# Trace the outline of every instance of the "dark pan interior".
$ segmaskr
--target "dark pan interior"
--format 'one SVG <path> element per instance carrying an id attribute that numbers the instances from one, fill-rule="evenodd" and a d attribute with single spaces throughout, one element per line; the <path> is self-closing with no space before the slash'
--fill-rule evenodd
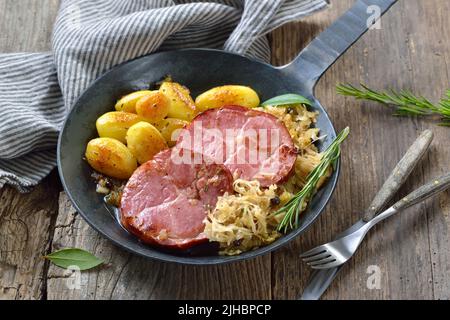
<path id="1" fill-rule="evenodd" d="M 318 147 L 323 150 L 335 136 L 335 131 L 325 111 L 311 93 L 305 91 L 302 78 L 294 72 L 285 73 L 282 69 L 236 55 L 214 50 L 191 49 L 158 53 L 133 60 L 116 67 L 97 80 L 78 100 L 70 113 L 61 133 L 58 148 L 58 165 L 61 178 L 66 191 L 77 210 L 92 227 L 121 247 L 143 256 L 166 261 L 200 265 L 224 263 L 246 259 L 267 253 L 285 244 L 303 232 L 319 215 L 329 200 L 335 187 L 339 172 L 338 168 L 323 189 L 317 194 L 306 212 L 302 214 L 300 227 L 268 246 L 235 256 L 181 256 L 159 250 L 141 243 L 133 236 L 122 229 L 104 205 L 101 197 L 95 191 L 95 185 L 90 177 L 92 170 L 83 158 L 87 142 L 96 136 L 95 121 L 101 114 L 113 110 L 116 100 L 126 94 L 136 90 L 150 88 L 169 74 L 176 81 L 188 87 L 194 98 L 200 93 L 215 86 L 227 84 L 240 84 L 250 86 L 256 90 L 263 101 L 280 94 L 289 93 L 300 93 L 314 101 L 313 109 L 319 111 L 319 115 L 317 125 L 327 137 Z"/>

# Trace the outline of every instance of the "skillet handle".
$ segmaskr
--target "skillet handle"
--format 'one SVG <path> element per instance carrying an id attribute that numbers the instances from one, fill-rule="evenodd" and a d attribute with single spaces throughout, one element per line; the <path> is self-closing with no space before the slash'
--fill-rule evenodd
<path id="1" fill-rule="evenodd" d="M 302 74 L 305 79 L 307 87 L 312 90 L 320 78 L 325 72 L 329 68 L 336 62 L 339 57 L 343 54 L 369 29 L 370 25 L 371 17 L 379 13 L 380 17 L 398 0 L 357 0 L 353 7 L 311 42 L 299 55 L 293 62 L 284 67 L 285 71 L 298 73 Z"/>

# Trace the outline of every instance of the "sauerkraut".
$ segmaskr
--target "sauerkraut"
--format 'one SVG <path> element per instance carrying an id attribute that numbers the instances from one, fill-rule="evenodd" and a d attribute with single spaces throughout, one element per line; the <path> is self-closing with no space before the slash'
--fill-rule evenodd
<path id="1" fill-rule="evenodd" d="M 277 231 L 277 225 L 284 216 L 272 214 L 279 208 L 289 201 L 293 196 L 297 192 L 303 187 L 310 172 L 320 163 L 321 155 L 314 144 L 319 138 L 319 129 L 312 127 L 316 123 L 317 113 L 308 111 L 304 105 L 291 105 L 285 107 L 267 106 L 263 108 L 257 108 L 257 110 L 272 114 L 282 121 L 288 130 L 298 152 L 293 174 L 288 181 L 281 185 L 273 185 L 268 188 L 261 188 L 258 181 L 247 181 L 239 179 L 234 182 L 234 194 L 226 194 L 218 199 L 216 206 L 213 210 L 210 210 L 205 221 L 205 233 L 209 239 L 220 243 L 221 249 L 220 254 L 233 255 L 269 244 L 281 236 Z M 324 179 L 318 184 L 323 183 Z"/>

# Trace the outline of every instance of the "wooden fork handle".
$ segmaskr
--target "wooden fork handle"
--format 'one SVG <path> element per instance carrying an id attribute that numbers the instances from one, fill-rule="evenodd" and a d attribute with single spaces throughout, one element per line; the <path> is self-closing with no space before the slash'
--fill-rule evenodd
<path id="1" fill-rule="evenodd" d="M 394 169 L 373 200 L 371 204 L 364 214 L 363 220 L 367 222 L 373 219 L 388 203 L 407 179 L 410 174 L 428 149 L 433 139 L 433 133 L 429 130 L 425 130 L 417 139 L 409 149 Z"/>
<path id="2" fill-rule="evenodd" d="M 443 191 L 444 191 L 450 187 L 450 173 L 443 176 L 435 179 L 425 185 L 414 191 L 396 203 L 396 204 L 392 207 L 398 211 L 402 210 L 419 203 Z"/>

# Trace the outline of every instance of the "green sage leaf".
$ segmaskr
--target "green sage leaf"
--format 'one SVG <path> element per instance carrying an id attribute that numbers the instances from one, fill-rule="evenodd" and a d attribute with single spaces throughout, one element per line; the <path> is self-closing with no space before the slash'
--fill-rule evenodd
<path id="1" fill-rule="evenodd" d="M 86 270 L 91 269 L 103 263 L 103 260 L 99 259 L 94 255 L 87 251 L 81 249 L 75 248 L 66 248 L 61 250 L 56 251 L 44 257 L 44 258 L 49 260 L 56 265 L 62 268 L 67 269 L 74 266 L 82 270 Z"/>
<path id="2" fill-rule="evenodd" d="M 297 104 L 302 104 L 312 106 L 312 102 L 308 99 L 303 96 L 296 94 L 285 94 L 270 99 L 266 101 L 261 104 L 262 106 L 266 106 L 270 105 L 275 106 L 279 106 Z"/>

